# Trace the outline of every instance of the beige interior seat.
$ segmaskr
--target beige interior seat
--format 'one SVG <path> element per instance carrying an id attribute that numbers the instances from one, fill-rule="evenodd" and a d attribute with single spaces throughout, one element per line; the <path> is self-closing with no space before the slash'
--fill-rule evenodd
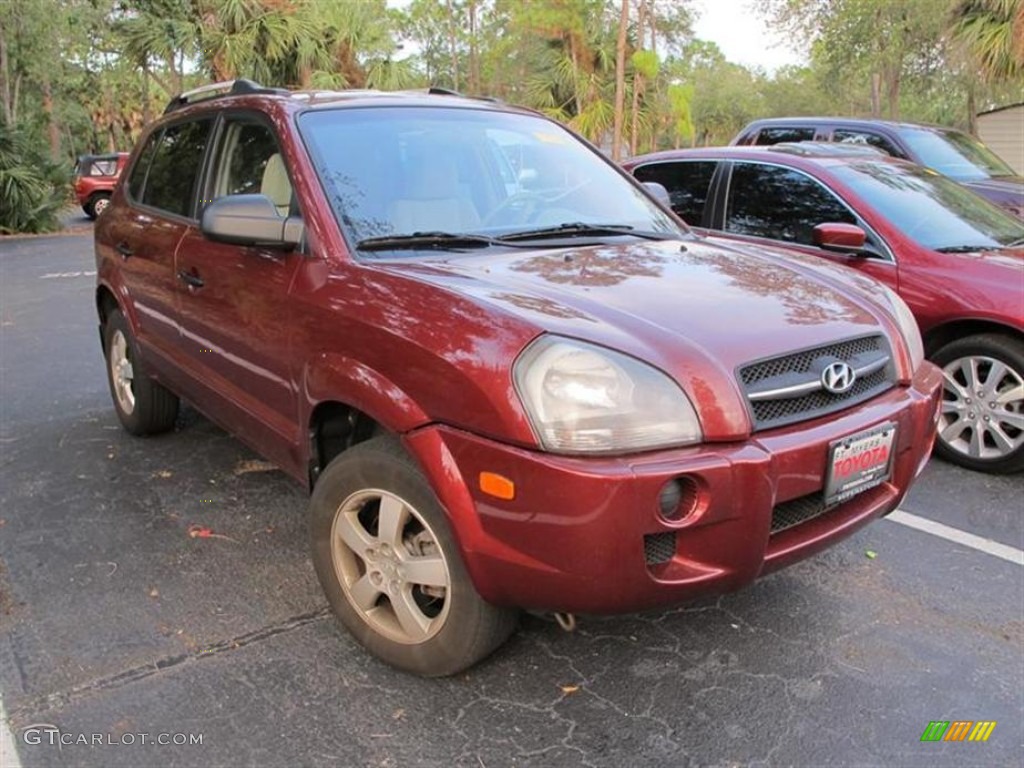
<path id="1" fill-rule="evenodd" d="M 389 216 L 395 234 L 409 234 L 420 231 L 435 231 L 458 232 L 471 231 L 479 226 L 480 218 L 476 208 L 460 188 L 457 164 L 454 159 L 442 152 L 420 157 L 406 169 L 408 180 L 404 197 L 393 200 L 389 207 Z"/>
<path id="2" fill-rule="evenodd" d="M 263 172 L 260 190 L 261 194 L 265 195 L 273 202 L 281 216 L 285 217 L 289 214 L 292 196 L 292 188 L 282 157 L 278 152 L 270 156 Z"/>

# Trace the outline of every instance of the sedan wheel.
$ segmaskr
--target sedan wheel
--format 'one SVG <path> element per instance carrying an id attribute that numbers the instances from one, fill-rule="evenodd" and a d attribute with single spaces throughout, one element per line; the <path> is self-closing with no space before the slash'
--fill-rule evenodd
<path id="1" fill-rule="evenodd" d="M 942 366 L 944 377 L 943 403 L 939 423 L 939 450 L 945 457 L 968 468 L 994 472 L 1011 472 L 1021 470 L 1024 459 L 1024 344 L 1014 339 L 988 335 L 983 335 L 961 340 L 946 346 L 935 355 L 935 362 Z"/>

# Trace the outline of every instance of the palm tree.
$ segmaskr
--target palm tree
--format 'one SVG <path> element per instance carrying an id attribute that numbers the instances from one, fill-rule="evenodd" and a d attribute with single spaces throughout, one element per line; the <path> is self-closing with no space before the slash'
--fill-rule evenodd
<path id="1" fill-rule="evenodd" d="M 1007 81 L 1024 77 L 1024 0 L 962 0 L 953 9 L 950 29 L 953 39 L 962 44 L 977 63 L 984 78 L 990 82 Z"/>

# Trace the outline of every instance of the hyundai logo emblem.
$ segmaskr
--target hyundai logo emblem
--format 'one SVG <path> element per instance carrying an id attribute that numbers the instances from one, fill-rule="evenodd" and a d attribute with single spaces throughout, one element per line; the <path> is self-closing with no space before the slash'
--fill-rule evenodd
<path id="1" fill-rule="evenodd" d="M 821 375 L 821 382 L 824 388 L 829 392 L 833 394 L 843 394 L 852 388 L 856 379 L 856 372 L 846 363 L 839 360 L 828 365 L 823 371 Z"/>

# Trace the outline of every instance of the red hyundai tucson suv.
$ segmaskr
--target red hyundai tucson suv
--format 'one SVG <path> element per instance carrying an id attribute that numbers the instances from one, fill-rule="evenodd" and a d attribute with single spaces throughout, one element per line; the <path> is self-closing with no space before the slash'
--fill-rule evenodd
<path id="1" fill-rule="evenodd" d="M 489 654 L 513 632 L 518 609 L 589 613 L 630 612 L 732 589 L 820 551 L 896 508 L 926 461 L 934 434 L 941 374 L 925 360 L 918 330 L 903 300 L 875 280 L 849 277 L 814 260 L 708 243 L 655 203 L 642 186 L 569 131 L 544 116 L 498 103 L 435 93 L 289 93 L 240 81 L 179 96 L 141 138 L 122 183 L 96 227 L 97 306 L 113 406 L 125 429 L 139 435 L 171 430 L 181 397 L 310 488 L 311 558 L 336 617 L 373 653 L 398 667 L 426 675 L 454 674 Z"/>

